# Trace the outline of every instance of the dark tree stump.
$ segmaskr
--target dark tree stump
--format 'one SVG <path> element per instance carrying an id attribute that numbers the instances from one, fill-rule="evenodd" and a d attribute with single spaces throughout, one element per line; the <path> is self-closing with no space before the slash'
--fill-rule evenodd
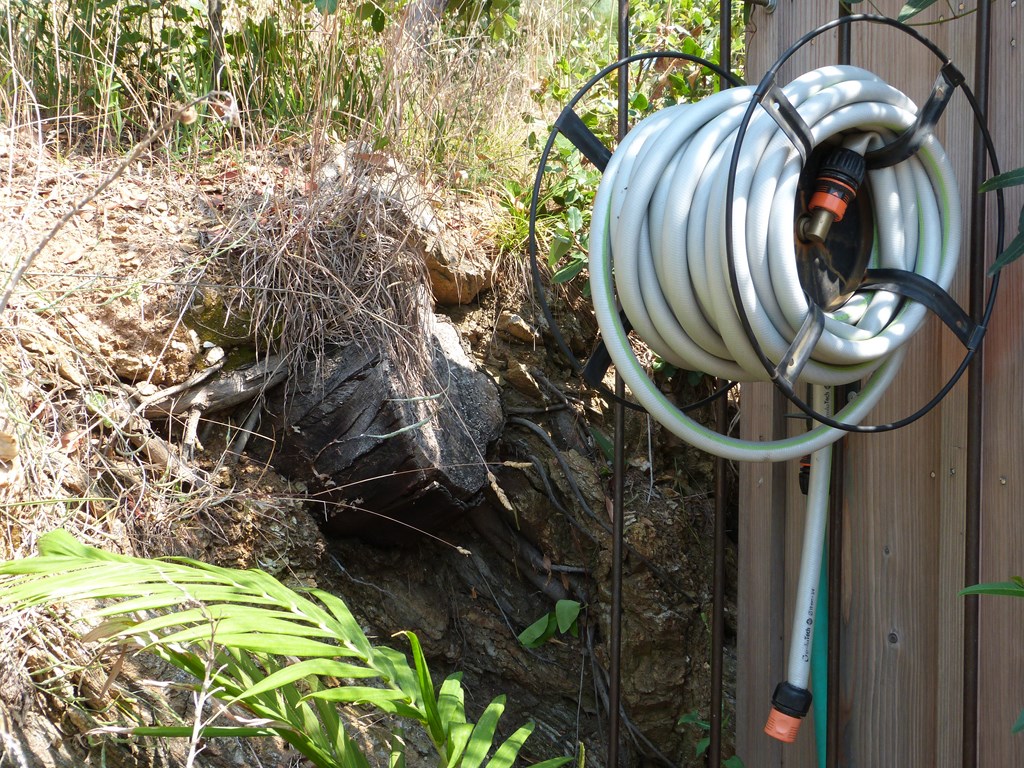
<path id="1" fill-rule="evenodd" d="M 287 478 L 306 482 L 323 530 L 333 536 L 358 535 L 381 544 L 406 538 L 420 530 L 436 530 L 475 505 L 489 478 L 485 460 L 488 444 L 499 436 L 503 420 L 496 384 L 473 364 L 463 350 L 454 327 L 429 315 L 423 332 L 430 334 L 432 366 L 422 377 L 410 370 L 396 370 L 396 363 L 378 351 L 354 344 L 332 351 L 315 372 L 316 379 L 292 384 L 267 405 L 273 416 L 272 465 Z"/>

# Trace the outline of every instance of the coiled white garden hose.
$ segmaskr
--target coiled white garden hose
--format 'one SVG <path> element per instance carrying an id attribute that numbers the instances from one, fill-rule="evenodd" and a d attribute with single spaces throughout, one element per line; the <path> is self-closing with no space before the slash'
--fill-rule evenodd
<path id="1" fill-rule="evenodd" d="M 635 355 L 618 314 L 617 299 L 638 336 L 660 357 L 679 367 L 739 381 L 765 380 L 768 376 L 742 326 L 732 295 L 725 244 L 726 185 L 735 135 L 754 89 L 743 87 L 722 91 L 697 103 L 671 106 L 638 123 L 611 156 L 595 199 L 591 229 L 589 268 L 594 309 L 610 356 L 637 400 L 673 433 L 701 449 L 733 460 L 782 461 L 810 453 L 841 438 L 843 431 L 820 425 L 797 437 L 767 442 L 745 441 L 718 434 L 685 415 L 661 393 Z M 773 359 L 782 359 L 809 309 L 798 278 L 794 242 L 795 198 L 803 161 L 798 149 L 767 110 L 756 110 L 747 128 L 735 181 L 733 260 L 745 312 L 760 347 Z M 960 204 L 952 168 L 939 142 L 930 134 L 917 153 L 896 166 L 868 171 L 876 230 L 870 266 L 911 270 L 947 289 L 956 270 L 961 238 Z M 870 376 L 857 398 L 837 413 L 837 420 L 858 424 L 878 401 L 901 366 L 906 343 L 921 326 L 928 310 L 923 306 L 882 291 L 855 297 L 826 318 L 825 329 L 800 377 L 804 382 L 829 386 L 849 383 Z M 808 127 L 815 146 L 834 140 L 862 152 L 881 146 L 913 125 L 917 108 L 905 95 L 863 68 L 831 66 L 804 74 L 781 89 Z"/>
<path id="2" fill-rule="evenodd" d="M 660 357 L 678 367 L 743 382 L 770 378 L 737 312 L 726 245 L 727 186 L 736 135 L 755 89 L 738 86 L 697 102 L 666 108 L 636 125 L 610 158 L 594 202 L 589 265 L 593 304 L 608 352 L 636 399 L 667 429 L 698 448 L 732 460 L 781 461 L 812 453 L 805 534 L 786 682 L 778 686 L 766 732 L 790 742 L 811 701 L 808 690 L 817 584 L 822 560 L 832 444 L 844 431 L 818 424 L 800 436 L 767 442 L 746 441 L 714 432 L 685 415 L 665 397 L 637 359 L 620 316 L 618 302 L 635 333 Z M 765 109 L 754 110 L 746 130 L 734 181 L 732 259 L 742 310 L 757 344 L 771 360 L 782 360 L 808 314 L 810 305 L 799 280 L 795 245 L 797 188 L 804 162 L 800 149 L 768 110 L 775 106 L 769 99 Z M 868 171 L 875 231 L 870 266 L 915 272 L 947 290 L 957 269 L 961 235 L 960 204 L 953 171 L 939 142 L 930 133 L 917 153 L 895 166 Z M 895 376 L 905 356 L 907 342 L 924 323 L 926 307 L 884 291 L 856 295 L 826 317 L 825 329 L 800 374 L 800 381 L 813 385 L 814 410 L 826 417 L 832 417 L 831 387 L 868 378 L 857 398 L 837 413 L 836 420 L 855 425 L 873 408 Z M 835 65 L 806 73 L 781 90 L 808 128 L 812 146 L 835 142 L 862 155 L 914 126 L 917 108 L 906 96 L 867 70 Z"/>

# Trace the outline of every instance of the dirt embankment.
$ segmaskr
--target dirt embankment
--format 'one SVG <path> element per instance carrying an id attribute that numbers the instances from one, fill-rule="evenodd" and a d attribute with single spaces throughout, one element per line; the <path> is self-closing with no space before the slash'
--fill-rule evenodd
<path id="1" fill-rule="evenodd" d="M 313 379 L 330 344 L 364 322 L 331 286 L 352 286 L 356 273 L 317 278 L 312 257 L 342 253 L 344 217 L 324 175 L 314 185 L 293 152 L 232 155 L 190 171 L 151 161 L 139 164 L 58 233 L 16 286 L 0 327 L 4 425 L 1 429 L 4 557 L 28 556 L 41 532 L 63 525 L 91 544 L 149 556 L 179 554 L 233 566 L 261 568 L 289 582 L 318 585 L 342 596 L 381 643 L 405 628 L 419 634 L 436 675 L 462 669 L 473 717 L 498 693 L 508 694 L 508 725 L 534 718 L 539 726 L 525 753 L 536 761 L 586 745 L 588 766 L 604 765 L 611 544 L 607 442 L 612 433 L 609 409 L 572 377 L 521 281 L 517 257 L 482 258 L 487 218 L 431 194 L 423 201 L 404 193 L 377 202 L 375 232 L 376 263 L 422 263 L 405 274 L 426 282 L 431 271 L 438 312 L 454 323 L 469 363 L 491 381 L 502 429 L 481 453 L 485 481 L 461 513 L 434 530 L 409 530 L 386 547 L 357 537 L 326 539 L 318 525 L 310 478 L 284 477 L 265 462 L 275 454 L 259 436 L 257 392 L 237 405 L 163 417 L 144 406 L 207 384 L 227 372 L 276 352 L 287 361 L 288 386 Z M 637 413 L 627 421 L 626 557 L 623 689 L 630 765 L 698 765 L 693 747 L 702 734 L 677 720 L 689 711 L 708 712 L 712 465 Z M 71 611 L 7 615 L 0 624 L 0 657 L 8 671 L 0 688 L 0 764 L 183 766 L 186 751 L 180 743 L 86 735 L 91 727 L 132 722 L 190 722 L 190 696 L 145 683 L 167 672 L 142 659 L 96 663 L 92 649 L 75 638 Z M 8 232 L 5 271 L 30 252 L 69 205 L 110 170 L 112 163 L 61 157 L 28 142 L 0 145 L 0 230 Z M 297 765 L 282 742 L 210 741 L 197 766 Z M 549 611 L 558 597 L 582 603 L 578 636 L 560 635 L 538 649 L 525 649 L 515 635 Z M 586 306 L 570 287 L 555 303 L 570 344 L 585 354 L 595 334 Z M 370 335 L 387 354 L 403 354 L 404 325 L 384 318 L 395 335 Z M 351 723 L 370 744 L 381 729 L 356 712 Z M 365 286 L 352 294 L 364 308 L 377 309 Z M 285 292 L 295 275 L 303 277 L 302 292 Z M 413 738 L 410 765 L 426 749 Z"/>

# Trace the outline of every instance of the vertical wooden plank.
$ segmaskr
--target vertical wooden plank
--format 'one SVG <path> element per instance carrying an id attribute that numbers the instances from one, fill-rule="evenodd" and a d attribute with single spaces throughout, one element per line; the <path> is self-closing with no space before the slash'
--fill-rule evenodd
<path id="1" fill-rule="evenodd" d="M 777 607 L 784 602 L 785 475 L 778 465 L 763 463 L 742 463 L 740 467 L 737 646 L 737 702 L 736 707 L 737 751 L 748 768 L 779 768 L 782 763 L 782 745 L 766 737 L 762 731 L 767 716 L 771 693 L 784 669 L 782 616 Z M 768 440 L 781 433 L 779 395 L 770 384 L 744 384 L 741 391 L 743 414 L 740 436 L 747 440 Z"/>
<path id="2" fill-rule="evenodd" d="M 982 505 L 982 581 L 1002 581 L 1013 575 L 1024 575 L 1024 410 L 1021 405 L 1024 377 L 1024 265 L 1017 263 L 1004 270 L 998 306 L 985 343 L 985 397 Z M 1024 706 L 1024 653 L 1020 652 L 1024 628 L 1024 601 L 986 596 L 981 599 L 981 646 L 979 741 L 979 765 L 983 768 L 1024 765 L 1024 737 L 1010 733 L 1010 727 Z M 1024 166 L 1024 148 L 1021 144 L 1024 68 L 1019 46 L 1024 43 L 1021 11 L 1017 3 L 1000 3 L 993 6 L 991 66 L 991 126 L 1004 170 Z M 1020 188 L 1006 191 L 1008 240 L 1015 234 L 1024 196 Z M 989 195 L 989 220 L 993 221 L 995 198 Z"/>

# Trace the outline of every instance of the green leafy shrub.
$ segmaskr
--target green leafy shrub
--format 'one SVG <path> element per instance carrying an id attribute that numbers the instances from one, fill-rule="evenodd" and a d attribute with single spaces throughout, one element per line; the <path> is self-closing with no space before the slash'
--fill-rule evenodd
<path id="1" fill-rule="evenodd" d="M 88 617 L 102 622 L 86 636 L 121 650 L 133 647 L 155 655 L 192 676 L 209 695 L 247 711 L 254 719 L 241 725 L 162 726 L 133 728 L 132 734 L 161 737 L 280 736 L 319 768 L 369 768 L 369 762 L 346 733 L 337 705 L 362 705 L 396 716 L 424 729 L 436 749 L 438 765 L 448 768 L 509 768 L 534 727 L 528 722 L 495 746 L 497 725 L 505 707 L 503 696 L 493 700 L 475 724 L 467 720 L 460 674 L 450 675 L 436 691 L 416 634 L 403 632 L 412 652 L 412 666 L 400 651 L 371 644 L 341 598 L 318 589 L 292 590 L 263 571 L 222 568 L 183 558 L 152 560 L 114 554 L 80 544 L 68 533 L 59 529 L 39 538 L 39 556 L 0 563 L 0 603 L 18 609 L 70 601 L 105 601 L 88 611 Z M 391 765 L 403 764 L 402 741 L 393 739 Z M 536 768 L 555 768 L 569 761 L 568 757 L 540 762 Z"/>

